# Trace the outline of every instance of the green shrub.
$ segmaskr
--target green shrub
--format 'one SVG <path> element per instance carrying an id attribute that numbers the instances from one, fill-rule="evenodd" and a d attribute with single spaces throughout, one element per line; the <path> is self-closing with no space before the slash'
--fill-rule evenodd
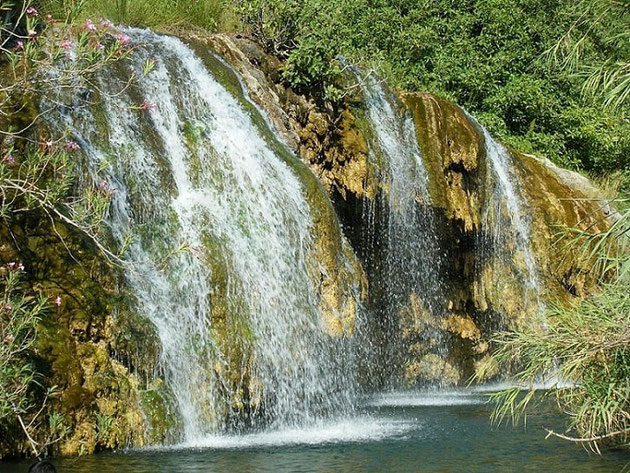
<path id="1" fill-rule="evenodd" d="M 89 92 L 94 74 L 110 64 L 127 58 L 131 52 L 126 36 L 113 29 L 108 21 L 86 21 L 79 25 L 70 24 L 39 11 L 28 1 L 16 5 L 0 0 L 0 10 L 13 12 L 0 31 L 0 162 L 0 227 L 6 238 L 23 222 L 24 214 L 50 221 L 57 236 L 62 239 L 56 224 L 77 230 L 98 248 L 106 259 L 119 260 L 102 243 L 102 221 L 108 210 L 112 191 L 105 180 L 93 182 L 83 176 L 83 185 L 77 186 L 81 171 L 80 146 L 65 130 L 54 131 L 42 118 L 53 112 L 55 105 L 54 94 L 67 89 L 83 88 Z M 48 445 L 68 434 L 62 418 L 50 410 L 47 403 L 55 388 L 48 385 L 36 368 L 38 357 L 35 349 L 40 318 L 51 305 L 61 303 L 60 297 L 54 298 L 42 294 L 42 289 L 21 276 L 30 271 L 17 261 L 3 261 L 0 267 L 0 440 L 3 446 L 19 444 L 22 439 L 27 440 L 37 457 Z M 45 104 L 38 102 L 43 97 L 53 98 Z M 39 418 L 48 415 L 48 426 Z M 120 85 L 125 88 L 134 78 Z M 144 67 L 147 73 L 151 68 L 149 64 Z"/>
<path id="2" fill-rule="evenodd" d="M 189 27 L 196 26 L 210 31 L 227 30 L 235 29 L 236 19 L 229 2 L 222 0 L 42 0 L 42 9 L 59 17 L 68 17 L 74 22 L 90 18 L 97 20 L 101 18 L 106 18 L 118 24 L 138 27 L 169 28 L 184 26 Z"/>

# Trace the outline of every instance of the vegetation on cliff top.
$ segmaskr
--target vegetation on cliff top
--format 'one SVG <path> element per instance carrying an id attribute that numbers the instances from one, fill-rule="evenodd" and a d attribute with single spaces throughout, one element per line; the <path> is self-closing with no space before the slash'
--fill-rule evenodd
<path id="1" fill-rule="evenodd" d="M 416 0 L 403 2 L 394 0 L 346 0 L 339 2 L 314 0 L 266 1 L 244 0 L 239 8 L 244 20 L 261 41 L 286 59 L 284 77 L 293 86 L 304 87 L 333 82 L 341 67 L 334 59 L 340 53 L 368 67 L 373 66 L 404 90 L 427 90 L 444 95 L 475 114 L 498 138 L 522 151 L 545 155 L 560 164 L 589 171 L 601 172 L 630 167 L 630 126 L 627 106 L 620 105 L 627 97 L 629 79 L 627 75 L 630 55 L 630 11 L 627 3 L 602 0 L 583 2 L 539 0 L 500 0 L 461 2 L 449 0 Z M 602 102 L 615 96 L 624 100 L 608 100 L 608 104 L 619 107 L 605 107 Z"/>

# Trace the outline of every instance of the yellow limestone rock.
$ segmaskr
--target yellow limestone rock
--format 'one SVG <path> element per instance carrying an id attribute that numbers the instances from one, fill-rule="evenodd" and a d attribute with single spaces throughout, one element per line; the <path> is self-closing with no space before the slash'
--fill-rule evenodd
<path id="1" fill-rule="evenodd" d="M 453 314 L 443 320 L 443 328 L 453 333 L 463 339 L 478 340 L 481 338 L 481 332 L 474 322 L 470 317 L 461 315 Z"/>

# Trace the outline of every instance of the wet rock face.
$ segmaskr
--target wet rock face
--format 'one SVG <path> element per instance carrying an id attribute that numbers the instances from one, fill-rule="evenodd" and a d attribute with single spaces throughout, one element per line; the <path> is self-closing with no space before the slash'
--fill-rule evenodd
<path id="1" fill-rule="evenodd" d="M 301 95 L 284 86 L 280 78 L 282 63 L 276 58 L 266 53 L 254 42 L 244 37 L 222 34 L 201 36 L 184 32 L 183 37 L 189 40 L 205 44 L 227 61 L 239 74 L 252 100 L 265 111 L 269 120 L 284 142 L 297 153 L 318 177 L 328 193 L 340 195 L 344 199 L 350 195 L 361 197 L 365 195 L 373 197 L 375 192 L 374 182 L 370 179 L 371 171 L 368 162 L 368 151 L 367 142 L 351 110 L 351 99 L 336 107 L 324 106 L 317 95 L 309 96 Z"/>
<path id="2" fill-rule="evenodd" d="M 483 134 L 458 106 L 425 92 L 400 95 L 401 104 L 413 115 L 418 141 L 429 177 L 429 191 L 441 247 L 444 252 L 445 310 L 444 314 L 426 314 L 416 294 L 409 294 L 407 302 L 399 308 L 396 327 L 377 321 L 375 329 L 381 339 L 395 331 L 395 347 L 390 350 L 380 348 L 382 357 L 396 357 L 401 371 L 399 375 L 408 384 L 436 383 L 449 384 L 464 382 L 475 370 L 490 378 L 498 373 L 488 357 L 491 335 L 498 329 L 505 329 L 534 320 L 536 311 L 528 300 L 532 293 L 515 274 L 524 271 L 524 256 L 517 243 L 509 238 L 498 242 L 492 233 L 498 219 L 508 217 L 503 207 L 495 216 L 488 209 L 492 204 L 491 171 Z M 270 119 L 288 144 L 295 150 L 316 174 L 334 201 L 345 233 L 366 269 L 370 285 L 367 306 L 372 313 L 382 313 L 382 298 L 386 297 L 379 288 L 378 262 L 370 262 L 364 247 L 368 229 L 364 220 L 366 210 L 379 195 L 388 191 L 377 179 L 369 161 L 368 130 L 363 122 L 361 97 L 349 96 L 340 108 L 325 107 L 317 96 L 300 95 L 282 85 L 279 79 L 281 64 L 247 39 L 222 36 L 208 42 L 240 72 L 249 70 L 244 79 L 255 101 L 268 112 Z M 581 176 L 554 166 L 547 160 L 511 152 L 511 170 L 516 180 L 515 185 L 525 204 L 524 215 L 530 226 L 530 244 L 541 278 L 542 298 L 548 300 L 566 300 L 589 291 L 588 263 L 564 258 L 554 246 L 558 227 L 606 228 L 611 211 L 594 202 L 578 200 L 597 196 L 597 191 Z M 435 339 L 451 347 L 436 356 Z M 363 377 L 387 377 L 389 373 L 373 370 Z M 380 239 L 378 229 L 369 238 Z M 372 378 L 367 384 L 379 386 Z"/>
<path id="3" fill-rule="evenodd" d="M 561 238 L 564 231 L 577 228 L 592 233 L 604 231 L 616 220 L 618 214 L 602 196 L 600 192 L 583 176 L 575 172 L 560 168 L 547 159 L 515 152 L 520 178 L 524 191 L 532 203 L 532 244 L 535 250 L 539 254 L 540 272 L 544 277 L 548 292 L 563 301 L 568 300 L 573 296 L 584 296 L 592 290 L 594 282 L 591 273 L 591 262 L 580 257 L 575 252 L 568 254 L 561 250 L 572 235 Z"/>
<path id="4" fill-rule="evenodd" d="M 419 142 L 428 171 L 431 177 L 429 187 L 433 206 L 439 208 L 449 220 L 456 220 L 466 233 L 479 229 L 483 192 L 480 185 L 483 179 L 485 170 L 483 163 L 485 156 L 483 141 L 476 130 L 459 107 L 451 103 L 430 94 L 403 94 L 401 98 L 406 107 L 413 113 Z"/>
<path id="5" fill-rule="evenodd" d="M 515 276 L 526 271 L 525 255 L 508 228 L 502 230 L 503 238 L 499 240 L 493 234 L 508 210 L 501 206 L 496 214 L 488 210 L 496 205 L 490 178 L 491 171 L 483 136 L 457 106 L 427 94 L 402 94 L 402 100 L 414 116 L 418 138 L 430 177 L 430 189 L 433 205 L 444 218 L 438 220 L 447 263 L 448 310 L 440 328 L 450 333 L 455 348 L 447 361 L 458 368 L 463 378 L 478 370 L 488 377 L 496 375 L 496 368 L 488 365 L 488 340 L 495 330 L 512 328 L 520 324 L 537 323 L 536 313 L 540 306 L 530 302 L 535 296 L 522 277 Z M 565 257 L 559 249 L 558 228 L 605 229 L 613 212 L 599 201 L 587 200 L 598 197 L 598 193 L 587 180 L 576 173 L 558 168 L 547 160 L 509 151 L 514 184 L 520 195 L 523 207 L 521 218 L 529 224 L 529 246 L 536 264 L 540 280 L 541 300 L 566 301 L 574 295 L 582 295 L 592 289 L 587 262 Z"/>
<path id="6" fill-rule="evenodd" d="M 150 429 L 141 406 L 140 391 L 146 389 L 145 381 L 153 377 L 159 349 L 153 328 L 130 312 L 125 297 L 121 292 L 117 270 L 107 264 L 102 257 L 83 237 L 58 222 L 53 228 L 48 217 L 31 213 L 4 220 L 0 229 L 0 263 L 23 261 L 26 293 L 44 295 L 51 303 L 39 326 L 39 335 L 32 351 L 33 361 L 46 380 L 57 386 L 57 394 L 49 400 L 39 422 L 46 427 L 49 414 L 59 415 L 70 433 L 61 441 L 50 447 L 53 453 L 70 455 L 143 444 Z M 29 447 L 21 436 L 0 439 L 0 453 L 16 455 L 29 453 Z M 37 431 L 36 440 L 45 442 L 51 439 L 45 427 Z"/>

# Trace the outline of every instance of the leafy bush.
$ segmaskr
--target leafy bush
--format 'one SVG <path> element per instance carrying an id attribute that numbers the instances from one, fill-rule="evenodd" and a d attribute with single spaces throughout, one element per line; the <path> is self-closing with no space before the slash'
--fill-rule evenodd
<path id="1" fill-rule="evenodd" d="M 34 452 L 38 453 L 39 447 L 31 437 L 33 420 L 54 389 L 49 390 L 43 398 L 33 395 L 40 385 L 39 376 L 32 362 L 33 355 L 32 350 L 37 334 L 37 327 L 39 320 L 51 303 L 44 297 L 31 297 L 20 285 L 21 273 L 25 270 L 20 262 L 9 262 L 6 267 L 0 269 L 0 281 L 4 290 L 0 300 L 1 321 L 0 326 L 0 434 L 6 437 L 22 430 L 31 442 Z"/>
<path id="2" fill-rule="evenodd" d="M 191 27 L 196 26 L 210 31 L 232 30 L 237 22 L 229 3 L 224 0 L 42 0 L 42 9 L 61 18 L 69 17 L 70 21 L 76 22 L 88 18 L 106 18 L 118 24 L 138 27 L 169 28 L 181 26 Z"/>

